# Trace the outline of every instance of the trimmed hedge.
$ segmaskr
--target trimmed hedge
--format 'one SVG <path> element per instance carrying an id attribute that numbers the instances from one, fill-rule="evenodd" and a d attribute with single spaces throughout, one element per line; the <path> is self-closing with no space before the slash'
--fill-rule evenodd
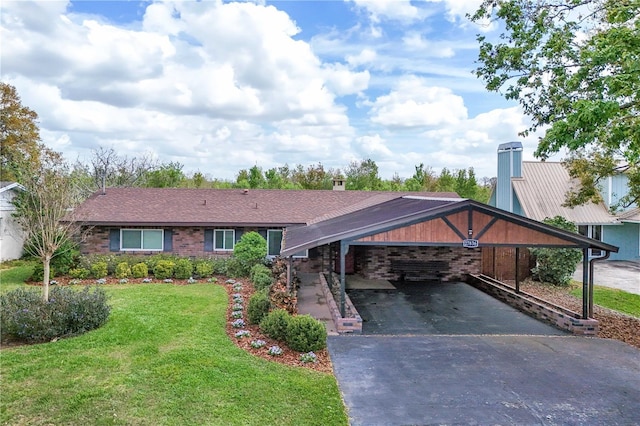
<path id="1" fill-rule="evenodd" d="M 80 334 L 98 328 L 107 321 L 110 311 L 107 301 L 106 293 L 101 288 L 94 288 L 92 292 L 87 286 L 81 291 L 75 291 L 68 287 L 57 287 L 52 287 L 48 303 L 42 300 L 41 292 L 36 289 L 19 288 L 10 292 L 0 295 L 0 334 L 2 340 L 15 340 L 30 343 L 46 342 L 56 338 Z"/>
<path id="2" fill-rule="evenodd" d="M 325 325 L 321 322 L 313 318 L 309 315 L 297 315 L 292 317 L 288 323 L 286 333 L 286 344 L 292 349 L 301 352 L 317 351 L 326 347 L 326 342 L 327 334 Z"/>
<path id="3" fill-rule="evenodd" d="M 288 326 L 293 316 L 283 309 L 275 309 L 265 316 L 259 324 L 260 329 L 268 336 L 276 340 L 282 341 L 286 340 Z"/>
<path id="4" fill-rule="evenodd" d="M 249 323 L 254 324 L 259 324 L 262 320 L 269 312 L 270 306 L 271 306 L 269 298 L 268 289 L 263 289 L 265 290 L 255 292 L 249 299 L 247 307 L 247 316 Z"/>

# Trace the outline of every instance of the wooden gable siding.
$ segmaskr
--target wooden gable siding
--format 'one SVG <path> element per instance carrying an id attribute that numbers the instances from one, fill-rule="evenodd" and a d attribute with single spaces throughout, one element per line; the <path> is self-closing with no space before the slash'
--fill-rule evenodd
<path id="1" fill-rule="evenodd" d="M 496 244 L 505 245 L 546 245 L 569 246 L 575 246 L 575 244 L 559 238 L 503 220 L 499 220 L 493 224 L 479 240 L 481 244 L 486 245 Z"/>
<path id="2" fill-rule="evenodd" d="M 447 215 L 443 218 L 437 217 L 418 223 L 359 238 L 357 242 L 372 243 L 426 243 L 459 244 L 466 238 L 477 238 L 480 244 L 485 246 L 496 245 L 543 245 L 574 246 L 573 244 L 558 238 L 533 229 L 518 225 L 503 219 L 495 220 L 493 216 L 473 210 L 464 210 Z M 470 228 L 473 232 L 470 237 L 468 232 Z"/>
<path id="3" fill-rule="evenodd" d="M 460 237 L 440 218 L 436 218 L 431 220 L 387 231 L 358 239 L 359 242 L 383 242 L 387 243 L 396 242 L 409 242 L 413 243 L 426 242 L 443 242 L 441 243 L 451 242 L 460 243 Z"/>

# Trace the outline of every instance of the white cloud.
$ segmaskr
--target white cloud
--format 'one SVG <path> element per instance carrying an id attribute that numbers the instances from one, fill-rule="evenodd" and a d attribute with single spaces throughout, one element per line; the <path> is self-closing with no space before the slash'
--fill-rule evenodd
<path id="1" fill-rule="evenodd" d="M 378 97 L 371 105 L 371 120 L 375 123 L 390 127 L 417 127 L 455 124 L 466 118 L 467 112 L 463 98 L 452 93 L 450 89 L 439 87 L 430 87 L 425 85 L 422 79 L 414 76 L 409 76 L 400 80 L 389 94 Z"/>
<path id="2" fill-rule="evenodd" d="M 423 54 L 433 57 L 449 58 L 455 55 L 454 49 L 450 43 L 446 42 L 436 42 L 423 38 L 421 34 L 413 32 L 415 33 L 409 33 L 403 37 L 403 44 L 409 49 L 415 51 L 419 51 Z"/>
<path id="3" fill-rule="evenodd" d="M 375 60 L 377 55 L 375 50 L 368 48 L 364 48 L 356 55 L 347 55 L 345 59 L 350 66 L 356 67 L 373 63 Z"/>
<path id="4" fill-rule="evenodd" d="M 383 20 L 413 21 L 421 18 L 420 10 L 412 4 L 410 0 L 350 0 L 359 8 L 367 11 L 372 22 L 377 23 Z"/>

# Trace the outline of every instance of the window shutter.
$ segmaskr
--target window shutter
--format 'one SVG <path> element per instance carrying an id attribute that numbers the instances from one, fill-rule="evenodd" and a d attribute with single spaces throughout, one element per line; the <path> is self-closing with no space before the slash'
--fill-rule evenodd
<path id="1" fill-rule="evenodd" d="M 166 252 L 172 252 L 173 250 L 172 246 L 173 234 L 172 229 L 165 229 L 164 232 L 164 247 L 163 251 Z"/>
<path id="2" fill-rule="evenodd" d="M 110 229 L 109 234 L 109 250 L 112 252 L 116 252 L 120 250 L 120 229 Z"/>
<path id="3" fill-rule="evenodd" d="M 235 231 L 235 242 L 237 243 L 241 238 L 244 232 L 244 229 L 236 228 Z"/>
<path id="4" fill-rule="evenodd" d="M 204 232 L 204 251 L 207 252 L 213 252 L 214 234 L 214 230 L 212 229 L 205 229 Z"/>
<path id="5" fill-rule="evenodd" d="M 263 238 L 267 239 L 267 230 L 265 229 L 261 229 L 263 230 L 259 230 L 258 232 Z"/>

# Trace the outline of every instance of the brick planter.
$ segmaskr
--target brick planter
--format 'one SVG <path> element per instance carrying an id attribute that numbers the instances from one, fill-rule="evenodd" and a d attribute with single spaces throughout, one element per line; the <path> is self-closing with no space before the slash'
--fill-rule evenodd
<path id="1" fill-rule="evenodd" d="M 597 335 L 598 329 L 598 321 L 592 318 L 586 319 L 582 319 L 580 315 L 574 312 L 524 292 L 516 293 L 515 290 L 500 282 L 488 277 L 476 275 L 470 275 L 467 282 L 482 291 L 533 317 L 553 325 L 561 329 L 567 330 L 576 335 L 584 335 L 593 336 Z"/>
<path id="2" fill-rule="evenodd" d="M 345 304 L 350 311 L 355 313 L 355 317 L 343 318 L 339 308 L 329 287 L 324 274 L 320 273 L 319 275 L 323 293 L 328 306 L 337 331 L 338 333 L 343 334 L 351 333 L 354 334 L 362 334 L 362 319 L 356 310 L 349 297 L 345 293 Z"/>

